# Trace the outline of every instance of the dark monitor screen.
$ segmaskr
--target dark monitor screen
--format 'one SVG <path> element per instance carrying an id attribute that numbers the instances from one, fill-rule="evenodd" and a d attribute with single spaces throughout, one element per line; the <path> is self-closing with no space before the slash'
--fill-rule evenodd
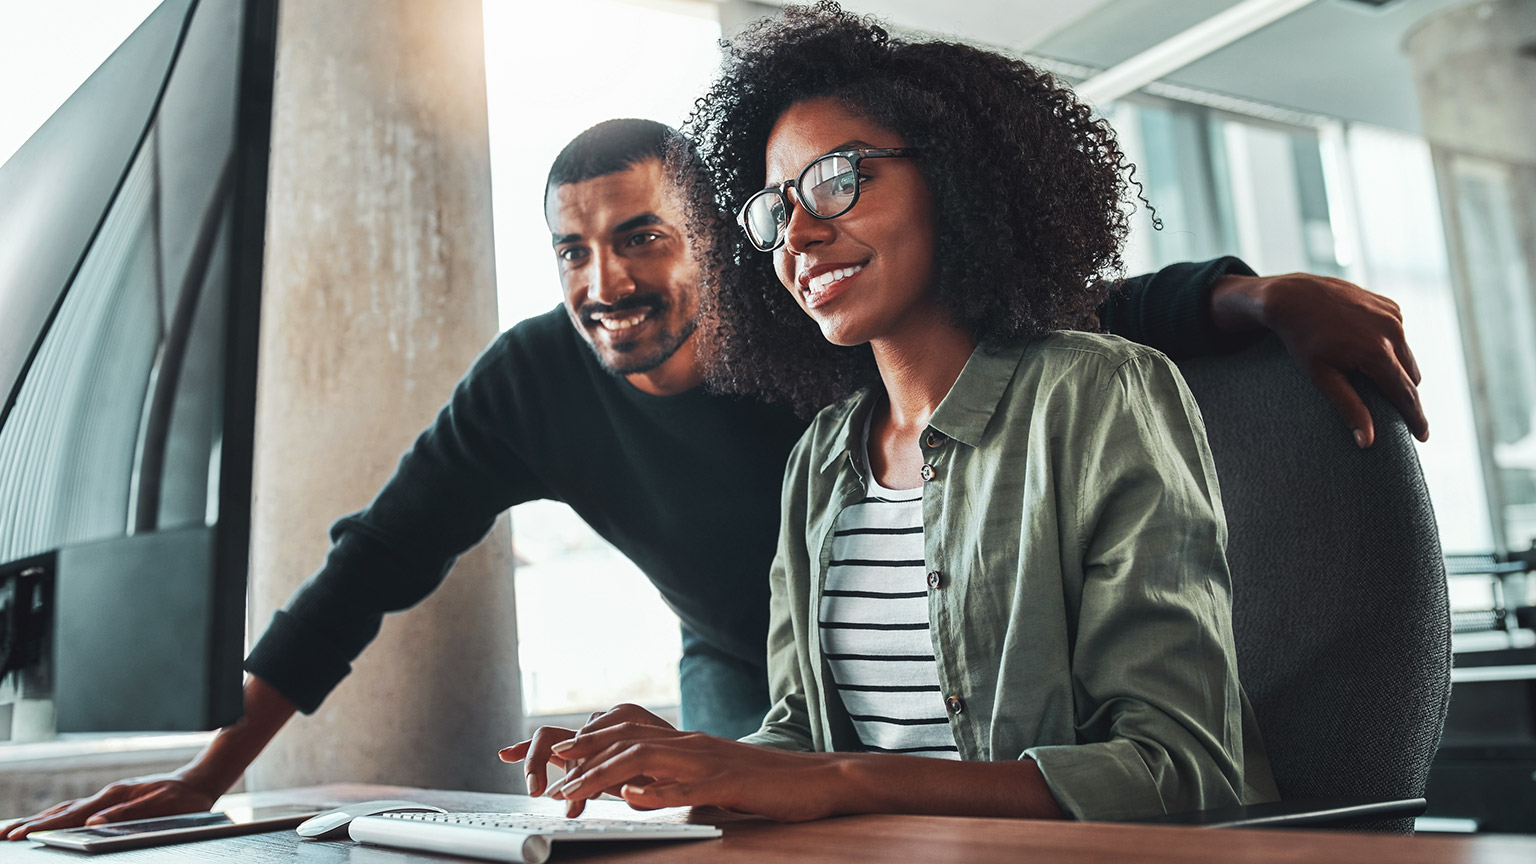
<path id="1" fill-rule="evenodd" d="M 0 415 L 0 704 L 47 704 L 59 732 L 213 729 L 238 717 L 248 551 L 255 370 L 277 0 L 166 0 L 0 170 Z"/>

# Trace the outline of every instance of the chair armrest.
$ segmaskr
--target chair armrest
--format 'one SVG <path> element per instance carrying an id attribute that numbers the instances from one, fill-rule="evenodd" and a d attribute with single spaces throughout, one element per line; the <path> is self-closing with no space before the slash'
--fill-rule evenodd
<path id="1" fill-rule="evenodd" d="M 1127 821 L 1143 824 L 1183 825 L 1214 828 L 1239 827 L 1305 827 L 1334 826 L 1372 820 L 1415 817 L 1423 813 L 1428 805 L 1424 798 L 1385 800 L 1362 798 L 1339 798 L 1335 799 L 1306 799 L 1183 812 Z"/>

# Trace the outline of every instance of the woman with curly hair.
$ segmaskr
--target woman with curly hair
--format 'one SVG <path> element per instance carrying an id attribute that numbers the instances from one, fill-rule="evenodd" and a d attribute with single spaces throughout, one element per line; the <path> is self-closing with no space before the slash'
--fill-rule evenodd
<path id="1" fill-rule="evenodd" d="M 696 212 L 737 211 L 741 231 L 705 225 L 703 259 L 713 273 L 713 377 L 718 386 L 822 409 L 790 457 L 783 488 L 783 520 L 773 574 L 769 662 L 775 702 L 760 731 L 738 742 L 678 731 L 634 705 L 597 715 L 579 734 L 547 727 L 503 756 L 573 768 L 550 792 L 577 814 L 586 799 L 610 790 L 640 808 L 704 803 L 790 821 L 866 811 L 1109 820 L 1277 798 L 1236 670 L 1219 490 L 1197 408 L 1175 369 L 1161 353 L 1087 331 L 1126 232 L 1124 160 L 1111 131 L 1053 79 L 1022 62 L 959 44 L 894 40 L 878 25 L 828 4 L 793 8 L 739 37 L 690 124 L 704 168 L 694 189 Z"/>

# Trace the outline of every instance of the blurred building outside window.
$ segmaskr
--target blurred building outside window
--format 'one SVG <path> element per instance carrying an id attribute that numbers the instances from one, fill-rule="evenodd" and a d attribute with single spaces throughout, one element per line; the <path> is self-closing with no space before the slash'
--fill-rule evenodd
<path id="1" fill-rule="evenodd" d="M 1136 213 L 1126 255 L 1127 272 L 1144 272 L 1180 260 L 1236 253 L 1263 275 L 1303 271 L 1347 278 L 1395 300 L 1404 308 L 1406 330 L 1425 378 L 1421 394 L 1432 423 L 1432 437 L 1418 450 L 1440 523 L 1442 543 L 1448 552 L 1484 552 L 1493 546 L 1462 346 L 1428 146 L 1414 136 L 1360 124 L 1287 127 L 1270 121 L 1251 120 L 1193 105 L 1122 100 L 1109 115 L 1165 228 L 1156 232 L 1144 207 Z"/>
<path id="2" fill-rule="evenodd" d="M 1502 530 L 1504 547 L 1522 551 L 1536 541 L 1536 286 L 1532 286 L 1533 262 L 1527 259 L 1536 233 L 1536 170 L 1469 155 L 1447 154 L 1452 179 L 1447 197 L 1459 225 L 1456 233 L 1462 246 L 1467 292 L 1463 312 L 1471 313 L 1463 323 L 1473 342 L 1474 385 L 1483 410 L 1485 468 L 1499 511 L 1495 526 Z"/>

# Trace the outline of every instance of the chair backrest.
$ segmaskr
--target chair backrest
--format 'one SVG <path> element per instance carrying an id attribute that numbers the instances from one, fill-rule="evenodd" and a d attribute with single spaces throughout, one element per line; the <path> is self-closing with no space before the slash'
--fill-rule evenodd
<path id="1" fill-rule="evenodd" d="M 1365 796 L 1385 799 L 1421 797 L 1443 727 L 1450 694 L 1450 623 L 1444 565 L 1436 522 L 1413 442 L 1398 411 L 1369 382 L 1355 381 L 1375 421 L 1376 442 L 1362 452 L 1336 412 L 1273 338 L 1236 354 L 1192 359 L 1178 363 L 1205 417 L 1229 527 L 1228 555 L 1234 586 L 1234 627 L 1241 681 L 1252 702 L 1280 792 L 1287 799 Z M 1383 830 L 1411 832 L 1411 818 L 1370 826 Z"/>

